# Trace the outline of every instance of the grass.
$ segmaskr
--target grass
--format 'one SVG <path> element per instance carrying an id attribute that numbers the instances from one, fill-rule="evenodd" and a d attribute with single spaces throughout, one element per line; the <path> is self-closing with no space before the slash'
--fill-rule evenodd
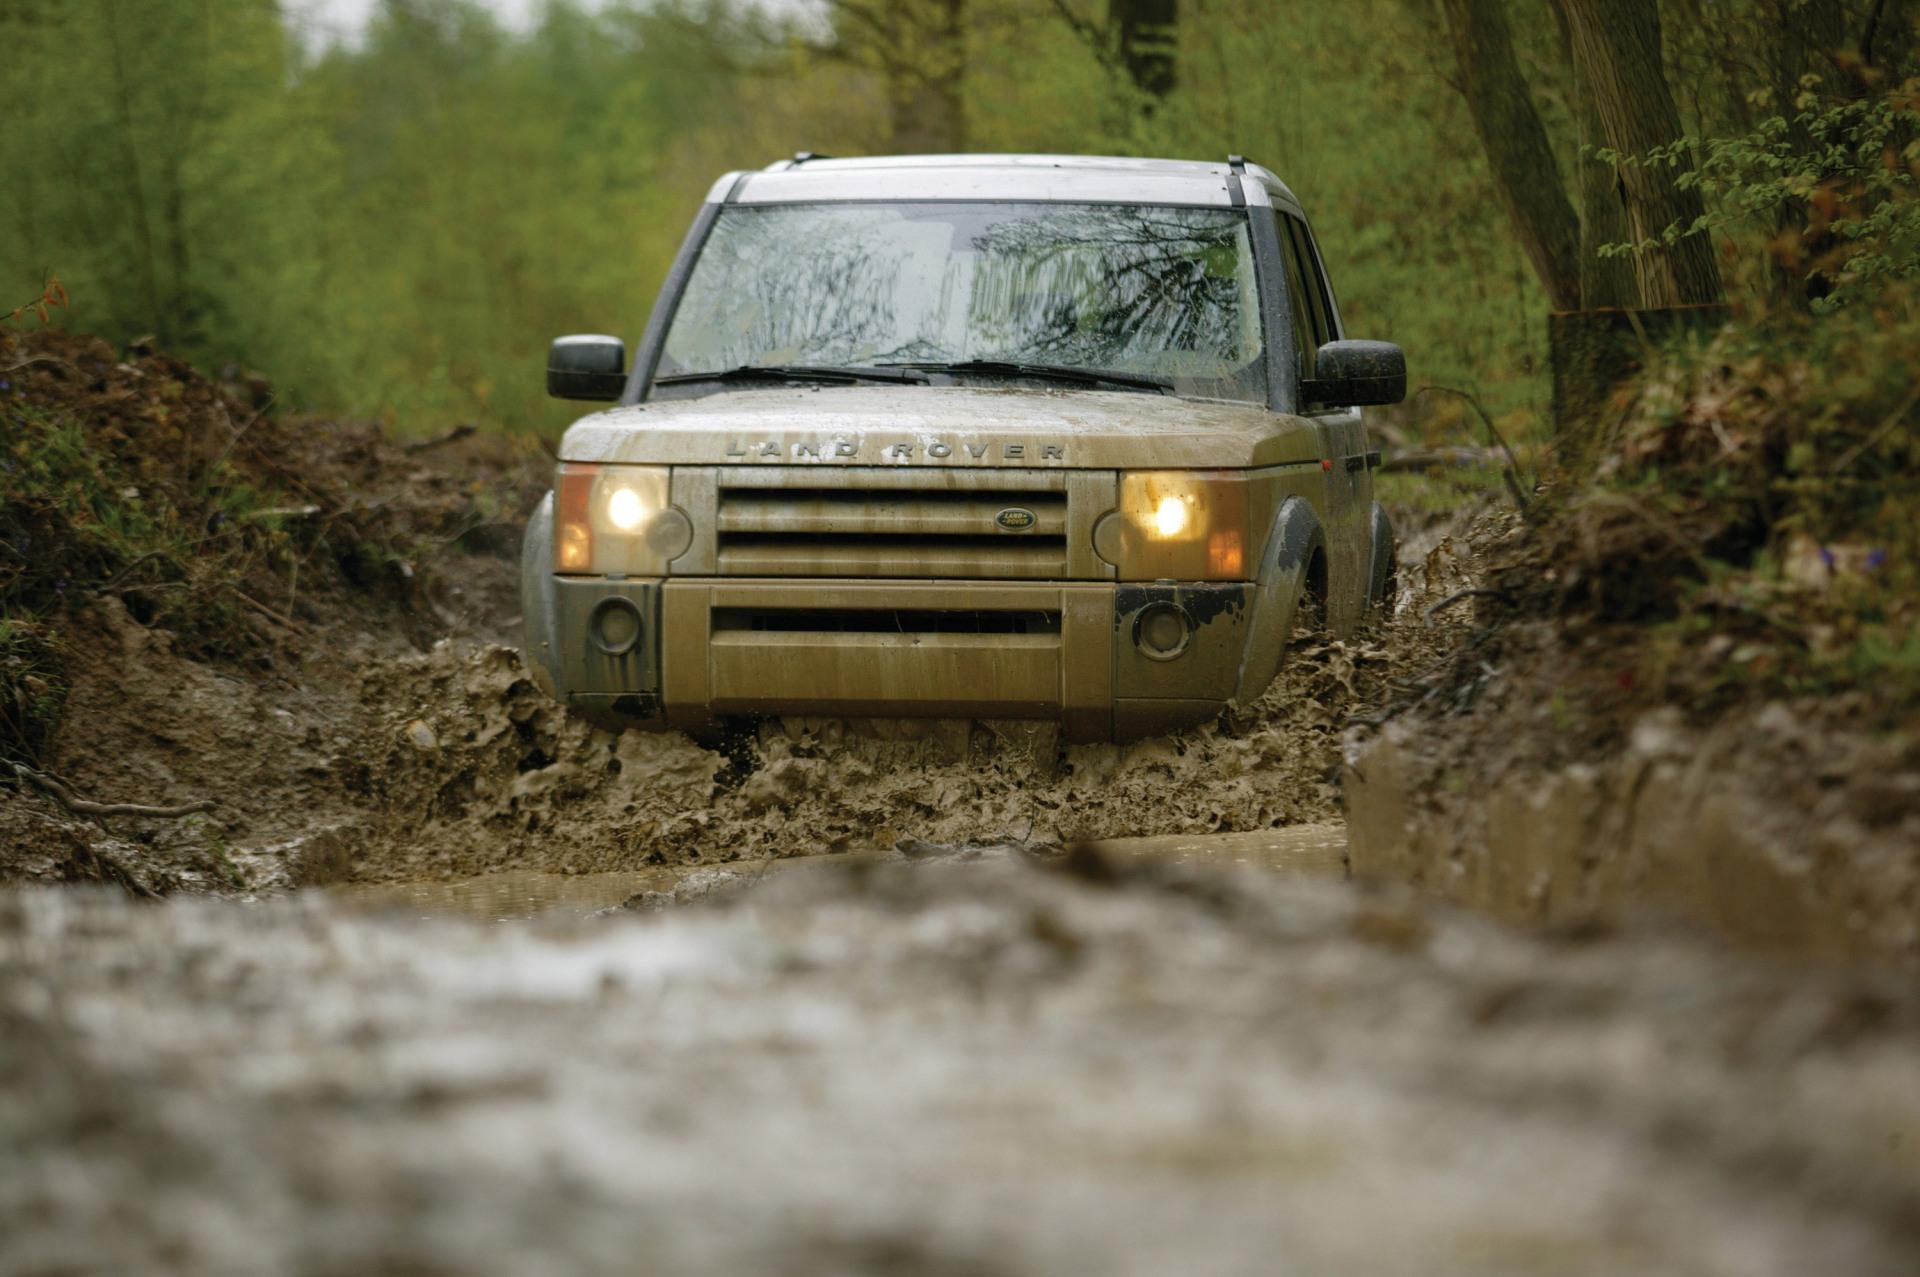
<path id="1" fill-rule="evenodd" d="M 1388 473 L 1376 476 L 1374 489 L 1376 498 L 1387 505 L 1426 513 L 1443 514 L 1465 507 L 1479 505 L 1487 496 L 1505 500 L 1505 490 L 1500 470 L 1495 467 L 1435 467 L 1424 472 Z"/>
<path id="2" fill-rule="evenodd" d="M 177 635 L 191 654 L 232 657 L 255 649 L 259 638 L 241 584 L 254 576 L 287 577 L 298 558 L 298 546 L 271 511 L 288 500 L 247 482 L 222 458 L 195 464 L 141 450 L 141 435 L 104 438 L 65 411 L 42 405 L 13 405 L 8 449 L 0 462 L 0 609 L 28 620 L 51 616 L 87 596 L 113 591 L 145 623 L 160 624 Z"/>
<path id="3" fill-rule="evenodd" d="M 19 616 L 0 616 L 0 761 L 20 761 L 35 765 L 41 760 L 69 690 L 58 663 L 58 635 L 45 623 Z"/>
<path id="4" fill-rule="evenodd" d="M 260 619 L 245 599 L 249 580 L 284 580 L 295 568 L 301 548 L 271 511 L 289 501 L 248 481 L 221 457 L 195 462 L 176 447 L 183 435 L 135 428 L 93 428 L 63 406 L 15 401 L 4 408 L 7 431 L 0 455 L 0 757 L 32 762 L 43 754 L 65 698 L 59 630 L 68 614 L 101 596 L 119 597 L 139 622 L 168 629 L 188 656 L 233 658 L 256 654 L 264 644 Z"/>

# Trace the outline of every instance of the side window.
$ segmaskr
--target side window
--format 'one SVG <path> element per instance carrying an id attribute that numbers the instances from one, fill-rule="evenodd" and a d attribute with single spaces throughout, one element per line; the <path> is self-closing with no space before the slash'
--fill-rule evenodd
<path id="1" fill-rule="evenodd" d="M 1313 335 L 1313 314 L 1298 252 L 1289 229 L 1292 218 L 1279 216 L 1279 236 L 1289 295 L 1292 337 L 1301 379 L 1311 379 L 1314 375 L 1314 361 L 1318 346 Z"/>
<path id="2" fill-rule="evenodd" d="M 1310 295 L 1313 341 L 1315 348 L 1337 338 L 1330 296 L 1306 227 L 1298 218 L 1283 215 L 1293 255 L 1299 262 L 1303 280 Z"/>

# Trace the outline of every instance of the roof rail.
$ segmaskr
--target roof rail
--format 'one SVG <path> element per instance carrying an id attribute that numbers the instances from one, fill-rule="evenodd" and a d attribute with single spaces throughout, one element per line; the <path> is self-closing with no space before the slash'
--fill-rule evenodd
<path id="1" fill-rule="evenodd" d="M 791 159 L 780 160 L 768 165 L 765 171 L 774 172 L 788 171 L 798 167 L 810 161 L 830 159 L 834 157 L 805 150 L 794 153 Z"/>
<path id="2" fill-rule="evenodd" d="M 1243 156 L 1231 153 L 1227 158 L 1229 171 L 1227 179 L 1228 192 L 1232 205 L 1237 208 L 1244 207 L 1246 202 L 1242 181 L 1245 175 L 1247 162 Z"/>

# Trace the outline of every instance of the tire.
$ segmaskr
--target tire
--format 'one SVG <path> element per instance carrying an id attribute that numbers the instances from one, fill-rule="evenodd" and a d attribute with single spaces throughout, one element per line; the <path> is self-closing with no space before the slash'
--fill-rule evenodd
<path id="1" fill-rule="evenodd" d="M 1384 622 L 1390 620 L 1394 613 L 1398 590 L 1397 545 L 1391 523 L 1383 507 L 1375 502 L 1372 513 L 1372 546 L 1368 600 L 1368 617 Z"/>

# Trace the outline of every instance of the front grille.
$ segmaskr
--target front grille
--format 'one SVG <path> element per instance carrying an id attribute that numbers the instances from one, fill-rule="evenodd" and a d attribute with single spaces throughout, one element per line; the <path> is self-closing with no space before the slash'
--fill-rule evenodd
<path id="1" fill-rule="evenodd" d="M 723 477 L 717 496 L 717 568 L 722 575 L 852 577 L 1046 579 L 1067 575 L 1069 503 L 1065 488 L 911 488 L 889 475 L 886 485 L 827 487 L 730 486 Z M 929 485 L 942 481 L 938 472 L 928 474 Z"/>

